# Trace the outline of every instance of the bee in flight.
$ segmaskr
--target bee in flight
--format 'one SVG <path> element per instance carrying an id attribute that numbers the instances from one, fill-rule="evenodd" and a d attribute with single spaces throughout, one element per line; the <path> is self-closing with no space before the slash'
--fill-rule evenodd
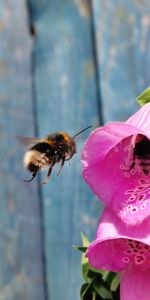
<path id="1" fill-rule="evenodd" d="M 76 134 L 72 137 L 66 132 L 59 132 L 53 133 L 45 137 L 40 139 L 27 137 L 17 137 L 19 141 L 28 147 L 28 149 L 24 156 L 24 167 L 33 174 L 30 179 L 24 180 L 24 182 L 31 182 L 36 176 L 39 171 L 47 167 L 49 167 L 46 179 L 41 183 L 44 184 L 48 183 L 53 168 L 56 163 L 60 163 L 60 167 L 59 172 L 56 174 L 59 175 L 64 165 L 65 161 L 70 160 L 76 152 L 76 146 L 75 137 L 79 135 L 86 130 L 93 126 L 88 126 Z"/>

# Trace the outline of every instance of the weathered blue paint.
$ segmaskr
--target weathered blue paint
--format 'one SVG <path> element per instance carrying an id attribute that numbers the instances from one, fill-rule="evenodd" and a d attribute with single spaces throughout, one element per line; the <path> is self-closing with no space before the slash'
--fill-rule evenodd
<path id="1" fill-rule="evenodd" d="M 138 106 L 134 101 L 135 97 L 149 85 L 149 23 L 150 6 L 147 2 L 143 3 L 139 1 L 109 1 L 95 0 L 91 1 L 81 0 L 28 0 L 29 12 L 24 0 L 1 0 L 0 5 L 0 97 L 1 101 L 0 114 L 1 163 L 0 182 L 0 280 L 1 300 L 63 300 L 74 300 L 79 299 L 79 289 L 82 281 L 80 267 L 80 253 L 72 249 L 72 244 L 80 244 L 80 231 L 84 232 L 90 239 L 94 238 L 101 207 L 99 201 L 95 198 L 82 179 L 80 159 L 83 144 L 89 132 L 85 132 L 77 141 L 78 153 L 72 158 L 71 163 L 67 162 L 60 176 L 56 176 L 58 166 L 53 169 L 51 180 L 47 186 L 41 186 L 36 180 L 31 184 L 25 185 L 20 182 L 23 177 L 28 176 L 21 169 L 22 165 L 23 149 L 14 138 L 15 134 L 31 136 L 37 134 L 42 136 L 55 131 L 64 130 L 73 135 L 79 130 L 89 125 L 98 126 L 100 119 L 99 107 L 100 95 L 102 96 L 102 113 L 105 121 L 114 120 L 125 120 Z M 29 28 L 31 24 L 34 29 L 34 37 L 30 35 Z"/>
<path id="2" fill-rule="evenodd" d="M 28 186 L 22 183 L 24 175 L 22 166 L 23 148 L 18 143 L 15 137 L 17 135 L 33 135 L 34 129 L 34 120 L 32 104 L 32 96 L 30 56 L 32 43 L 28 31 L 28 21 L 25 3 L 23 0 L 11 0 L 7 1 L 3 0 L 0 3 L 0 99 L 1 103 L 0 108 L 0 139 L 1 143 L 0 152 L 0 229 L 0 299 L 3 300 L 32 300 L 36 299 L 45 300 L 44 293 L 43 268 L 42 260 L 41 237 L 40 212 L 39 208 L 38 191 L 35 183 Z"/>
<path id="3" fill-rule="evenodd" d="M 30 8 L 36 32 L 35 39 L 35 44 L 33 52 L 33 75 L 37 115 L 38 131 L 40 137 L 54 131 L 64 130 L 73 135 L 79 130 L 89 125 L 98 126 L 97 100 L 97 96 L 95 76 L 95 69 L 93 57 L 93 48 L 91 36 L 91 31 L 90 8 L 88 2 L 83 5 L 81 1 L 59 1 L 47 1 L 45 8 L 41 6 L 40 11 L 40 2 L 30 1 Z M 81 244 L 80 231 L 82 231 L 92 239 L 95 235 L 96 227 L 101 208 L 99 203 L 92 194 L 84 183 L 81 174 L 80 156 L 83 144 L 89 132 L 85 132 L 77 141 L 78 154 L 73 157 L 70 163 L 66 162 L 64 169 L 59 177 L 56 176 L 58 168 L 53 168 L 52 177 L 50 183 L 46 186 L 41 186 L 44 210 L 45 250 L 49 299 L 56 300 L 74 300 L 79 299 L 79 291 L 81 283 L 80 253 L 72 249 L 72 244 Z"/>
<path id="4" fill-rule="evenodd" d="M 134 100 L 136 96 L 144 90 L 149 84 L 150 70 L 149 47 L 149 38 L 150 34 L 149 27 L 149 20 L 150 6 L 148 2 L 134 1 L 127 0 L 123 1 L 116 0 L 114 1 L 93 0 L 93 7 L 95 26 L 95 30 L 97 45 L 97 51 L 99 64 L 100 80 L 100 84 L 102 97 L 103 115 L 105 121 L 114 120 L 124 120 L 130 116 L 138 107 Z"/>

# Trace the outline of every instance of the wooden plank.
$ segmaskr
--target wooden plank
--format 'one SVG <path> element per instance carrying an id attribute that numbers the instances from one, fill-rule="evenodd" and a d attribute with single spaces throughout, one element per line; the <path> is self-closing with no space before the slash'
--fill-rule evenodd
<path id="1" fill-rule="evenodd" d="M 95 76 L 95 67 L 93 57 L 93 48 L 91 36 L 91 27 L 90 8 L 88 2 L 84 1 L 74 1 L 68 0 L 64 1 L 60 1 L 51 0 L 46 2 L 30 1 L 30 9 L 35 28 L 34 69 L 34 77 L 35 97 L 37 105 L 37 112 L 39 137 L 55 131 L 64 130 L 73 135 L 79 130 L 89 125 L 97 126 L 98 122 L 97 101 L 97 90 Z M 73 157 L 70 165 L 66 162 L 64 169 L 59 177 L 56 176 L 57 167 L 53 170 L 51 180 L 47 186 L 42 186 L 44 213 L 45 239 L 45 253 L 47 264 L 47 278 L 49 295 L 49 299 L 56 300 L 74 300 L 79 299 L 79 291 L 82 280 L 81 278 L 80 253 L 72 249 L 73 244 L 81 244 L 80 231 L 83 231 L 90 239 L 94 239 L 99 214 L 101 209 L 100 205 L 83 181 L 81 174 L 80 156 L 83 144 L 89 132 L 85 132 L 77 142 L 78 154 Z"/>
<path id="2" fill-rule="evenodd" d="M 99 66 L 100 82 L 99 82 L 101 89 L 104 121 L 115 120 L 126 120 L 138 107 L 134 99 L 140 93 L 149 85 L 150 69 L 149 46 L 150 34 L 149 30 L 150 18 L 149 19 L 150 8 L 149 3 L 136 0 L 132 1 L 128 0 L 122 1 L 117 0 L 113 1 L 93 0 L 93 12 L 95 28 L 95 33 L 97 44 L 98 62 Z"/>
<path id="3" fill-rule="evenodd" d="M 34 300 L 36 299 L 45 300 L 42 258 L 41 233 L 41 229 L 38 191 L 36 182 L 32 185 L 26 185 L 22 183 L 22 179 L 25 175 L 22 165 L 23 149 L 18 143 L 15 137 L 17 135 L 34 135 L 34 122 L 32 96 L 31 75 L 31 67 L 30 63 L 32 43 L 28 30 L 28 21 L 26 8 L 24 0 L 0 0 L 0 98 L 1 102 L 0 111 L 0 136 L 1 144 L 0 153 L 1 161 L 0 184 L 0 281 L 0 300 Z"/>

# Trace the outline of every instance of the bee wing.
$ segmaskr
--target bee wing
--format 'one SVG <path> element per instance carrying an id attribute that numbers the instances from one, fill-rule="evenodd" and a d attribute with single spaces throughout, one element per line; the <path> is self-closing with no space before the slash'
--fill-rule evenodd
<path id="1" fill-rule="evenodd" d="M 19 142 L 20 142 L 24 145 L 28 147 L 30 147 L 35 144 L 39 143 L 41 140 L 41 139 L 29 137 L 18 136 L 16 137 Z"/>

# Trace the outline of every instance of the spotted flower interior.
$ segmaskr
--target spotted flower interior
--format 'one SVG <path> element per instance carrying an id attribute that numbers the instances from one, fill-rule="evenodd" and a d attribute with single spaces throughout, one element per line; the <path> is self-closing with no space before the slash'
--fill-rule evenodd
<path id="1" fill-rule="evenodd" d="M 101 241 L 99 244 L 97 240 L 96 246 L 92 245 L 92 262 L 91 259 L 90 250 L 87 254 L 89 260 L 94 267 L 100 269 L 105 269 L 112 270 L 117 272 L 126 269 L 129 265 L 133 264 L 141 270 L 144 270 L 150 267 L 150 246 L 139 241 L 130 239 L 118 238 L 120 239 L 112 239 L 105 241 Z"/>
<path id="2" fill-rule="evenodd" d="M 137 134 L 135 135 L 131 135 L 123 139 L 106 153 L 102 158 L 97 155 L 97 161 L 88 165 L 84 168 L 83 173 L 85 179 L 99 198 L 105 204 L 110 206 L 125 223 L 133 225 L 140 223 L 150 215 L 150 188 L 149 184 L 150 180 L 150 140 L 145 136 L 141 134 Z M 100 154 L 104 147 L 101 144 L 101 140 L 97 142 L 99 147 Z"/>
<path id="3" fill-rule="evenodd" d="M 106 205 L 100 219 L 96 239 L 89 246 L 86 253 L 86 257 L 88 258 L 90 265 L 97 269 L 102 269 L 117 272 L 121 272 L 120 291 L 121 300 L 150 300 L 150 196 L 150 128 L 149 124 L 150 116 L 150 103 L 145 105 L 125 122 L 111 122 L 99 128 L 92 132 L 85 144 L 82 155 L 83 177 L 97 196 Z"/>
<path id="4" fill-rule="evenodd" d="M 131 174 L 137 173 L 141 175 L 142 175 L 142 173 L 146 175 L 149 175 L 150 171 L 150 140 L 145 136 L 141 135 L 137 135 L 136 138 L 136 140 L 134 146 L 132 144 L 132 138 L 131 141 L 131 145 L 126 149 L 127 151 L 126 160 L 126 165 L 121 167 L 124 169 L 124 170 Z"/>
<path id="5" fill-rule="evenodd" d="M 149 268 L 150 264 L 150 246 L 135 240 L 128 239 L 124 239 L 120 241 L 123 245 L 123 255 L 124 255 L 122 259 L 125 263 L 133 263 L 143 269 Z"/>

